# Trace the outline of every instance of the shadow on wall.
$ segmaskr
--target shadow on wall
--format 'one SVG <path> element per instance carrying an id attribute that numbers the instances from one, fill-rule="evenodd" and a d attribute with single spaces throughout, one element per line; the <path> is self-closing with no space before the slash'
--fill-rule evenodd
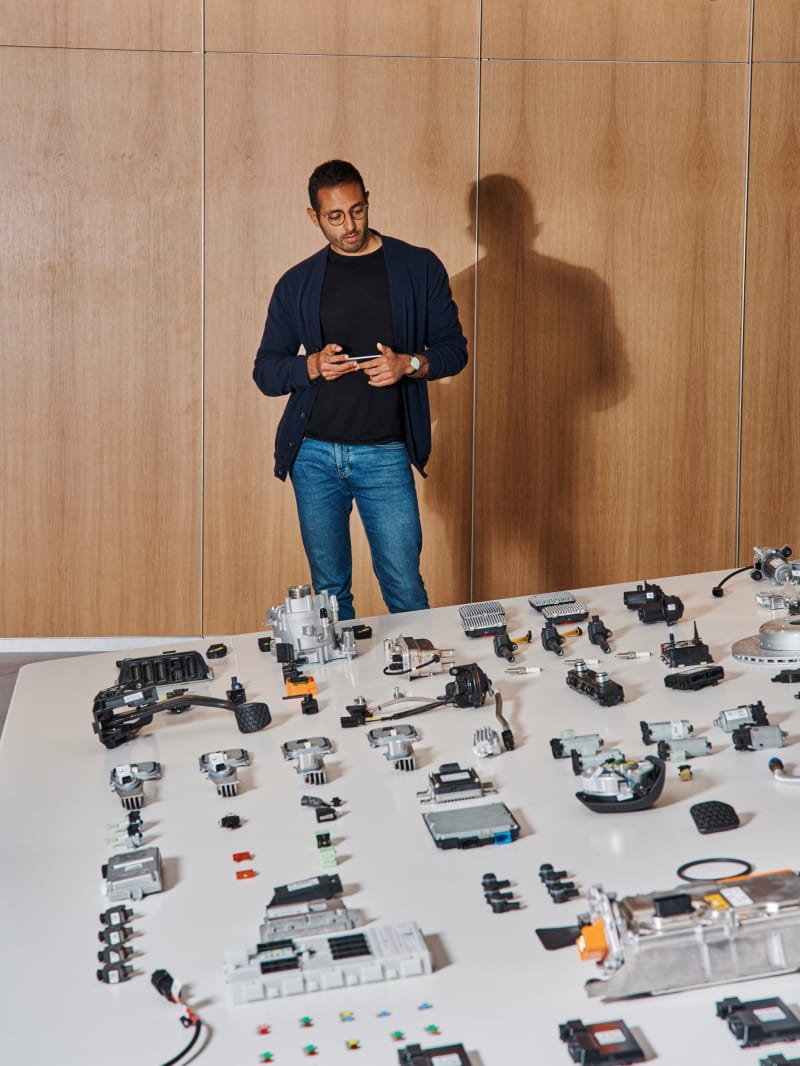
<path id="1" fill-rule="evenodd" d="M 595 535 L 608 537 L 613 521 L 614 491 L 604 476 L 604 455 L 614 409 L 631 390 L 631 375 L 607 285 L 593 271 L 534 251 L 542 227 L 535 219 L 533 200 L 520 180 L 494 173 L 473 184 L 469 192 L 469 218 L 478 218 L 479 259 L 477 263 L 475 525 L 474 599 L 552 590 L 589 583 Z M 471 306 L 476 272 L 470 268 L 452 280 L 458 306 Z"/>

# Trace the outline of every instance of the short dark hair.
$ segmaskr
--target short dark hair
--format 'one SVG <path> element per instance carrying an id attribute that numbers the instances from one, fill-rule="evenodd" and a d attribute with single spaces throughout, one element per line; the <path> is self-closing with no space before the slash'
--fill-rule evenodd
<path id="1" fill-rule="evenodd" d="M 363 178 L 357 169 L 350 162 L 336 159 L 323 163 L 316 167 L 309 178 L 308 187 L 309 200 L 312 208 L 317 214 L 319 210 L 318 193 L 320 188 L 331 187 L 351 183 L 356 183 L 360 185 L 363 195 L 366 195 Z"/>

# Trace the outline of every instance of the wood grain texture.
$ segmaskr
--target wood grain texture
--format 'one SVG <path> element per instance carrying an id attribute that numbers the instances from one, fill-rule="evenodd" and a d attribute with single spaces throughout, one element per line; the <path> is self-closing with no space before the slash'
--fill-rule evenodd
<path id="1" fill-rule="evenodd" d="M 483 75 L 476 369 L 475 596 L 484 598 L 709 569 L 723 565 L 734 554 L 739 326 L 747 70 L 736 66 L 491 64 Z"/>
<path id="2" fill-rule="evenodd" d="M 800 522 L 800 481 L 795 462 L 800 446 L 800 427 L 794 389 L 800 345 L 800 75 L 800 65 L 763 65 L 755 67 L 753 79 L 749 194 L 743 400 L 740 566 L 752 561 L 752 546 L 793 545 L 795 558 L 800 550 L 797 539 Z"/>
<path id="3" fill-rule="evenodd" d="M 179 52 L 202 49 L 202 0 L 26 0 L 25 4 L 17 0 L 0 0 L 0 45 L 80 48 L 175 50 Z"/>
<path id="4" fill-rule="evenodd" d="M 779 61 L 784 62 L 800 62 L 800 5 L 797 0 L 755 0 L 753 50 L 755 62 Z"/>
<path id="5" fill-rule="evenodd" d="M 260 52 L 335 55 L 446 57 L 476 57 L 478 52 L 480 0 L 450 0 L 446 3 L 432 3 L 428 0 L 405 0 L 400 4 L 388 4 L 381 0 L 335 0 L 305 0 L 302 4 L 289 0 L 205 0 L 206 47 L 211 51 L 256 51 Z"/>
<path id="6" fill-rule="evenodd" d="M 634 0 L 483 0 L 482 55 L 487 58 L 566 60 L 601 60 L 747 62 L 751 0 L 658 0 L 654 2 Z"/>
<path id="7" fill-rule="evenodd" d="M 200 622 L 200 112 L 201 60 L 193 56 L 19 49 L 0 52 L 0 141 L 0 226 L 5 251 L 0 259 L 0 349 L 3 354 L 3 387 L 0 397 L 2 596 L 0 600 L 0 633 L 4 636 L 75 636 L 197 632 Z"/>
<path id="8" fill-rule="evenodd" d="M 319 231 L 306 218 L 306 184 L 312 168 L 327 157 L 353 158 L 371 191 L 371 223 L 379 230 L 434 249 L 453 273 L 466 267 L 475 250 L 458 203 L 475 172 L 476 64 L 461 61 L 375 60 L 314 57 L 212 55 L 207 60 L 207 96 L 205 510 L 205 631 L 248 631 L 262 624 L 267 607 L 282 602 L 289 585 L 309 580 L 291 488 L 273 477 L 273 438 L 286 401 L 262 396 L 250 378 L 272 287 L 285 270 L 320 247 Z M 424 536 L 423 571 L 434 604 L 462 601 L 468 597 L 471 439 L 471 372 L 470 368 L 453 380 L 430 385 L 435 435 L 429 477 L 420 492 Z M 362 615 L 384 612 L 358 521 L 354 520 L 356 610 Z"/>

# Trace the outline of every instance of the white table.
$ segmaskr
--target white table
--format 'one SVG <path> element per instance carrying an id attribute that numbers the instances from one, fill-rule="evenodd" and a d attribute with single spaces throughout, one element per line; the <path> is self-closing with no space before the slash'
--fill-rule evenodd
<path id="1" fill-rule="evenodd" d="M 721 710 L 762 699 L 772 722 L 788 731 L 787 770 L 796 758 L 800 711 L 791 686 L 770 683 L 774 669 L 745 665 L 730 658 L 731 642 L 753 633 L 771 615 L 753 602 L 757 587 L 744 575 L 730 581 L 723 601 L 710 597 L 717 574 L 660 579 L 666 592 L 679 595 L 687 607 L 675 639 L 691 638 L 692 621 L 727 674 L 723 684 L 694 693 L 668 691 L 657 651 L 669 632 L 664 624 L 644 626 L 622 604 L 623 585 L 576 591 L 614 632 L 612 650 L 649 649 L 654 657 L 638 661 L 607 660 L 611 676 L 625 687 L 625 703 L 607 710 L 566 687 L 564 663 L 535 643 L 519 650 L 516 663 L 544 666 L 541 675 L 508 676 L 489 639 L 469 640 L 462 632 L 456 607 L 371 620 L 375 632 L 356 660 L 309 668 L 319 683 L 320 714 L 301 717 L 298 701 L 285 701 L 280 668 L 252 634 L 228 638 L 229 656 L 215 665 L 216 679 L 191 690 L 222 697 L 236 674 L 252 700 L 268 701 L 274 722 L 262 732 L 243 736 L 227 711 L 196 708 L 179 717 L 161 713 L 133 742 L 107 752 L 91 731 L 94 693 L 116 682 L 116 652 L 27 666 L 21 671 L 0 746 L 0 825 L 2 829 L 0 1063 L 138 1066 L 165 1062 L 187 1042 L 177 1014 L 151 987 L 149 974 L 162 966 L 187 983 L 187 1000 L 212 1029 L 199 1061 L 208 1066 L 254 1063 L 269 1049 L 279 1065 L 309 1062 L 379 1066 L 397 1063 L 397 1046 L 463 1043 L 474 1066 L 568 1063 L 557 1025 L 575 1017 L 587 1023 L 623 1018 L 661 1063 L 753 1063 L 773 1051 L 800 1056 L 798 1044 L 742 1051 L 715 1013 L 715 1002 L 729 994 L 745 1000 L 773 995 L 800 1004 L 800 980 L 789 976 L 610 1004 L 588 999 L 582 987 L 594 968 L 571 949 L 545 953 L 534 929 L 573 923 L 585 900 L 554 906 L 538 878 L 541 862 L 565 868 L 583 890 L 598 882 L 622 895 L 673 888 L 683 861 L 710 855 L 739 855 L 761 871 L 797 866 L 796 825 L 800 791 L 778 789 L 766 767 L 771 752 L 738 753 L 712 721 Z M 430 976 L 237 1006 L 231 1006 L 221 972 L 224 950 L 233 943 L 255 944 L 273 886 L 318 874 L 315 832 L 332 831 L 347 905 L 362 908 L 369 923 L 417 922 L 425 935 L 436 967 Z M 368 743 L 365 729 L 342 730 L 338 718 L 357 694 L 376 704 L 390 698 L 396 681 L 383 676 L 383 638 L 403 633 L 456 649 L 456 663 L 478 662 L 501 690 L 518 747 L 486 761 L 474 758 L 471 739 L 478 725 L 496 726 L 491 702 L 481 709 L 441 708 L 410 719 L 420 731 L 416 772 L 397 772 Z M 683 783 L 672 764 L 662 798 L 649 812 L 597 816 L 573 798 L 578 784 L 567 761 L 553 760 L 548 740 L 570 726 L 578 733 L 597 732 L 631 757 L 645 754 L 638 722 L 687 717 L 713 741 L 713 755 L 693 761 L 694 779 Z M 159 845 L 165 864 L 166 890 L 134 905 L 136 976 L 112 988 L 96 981 L 102 864 L 114 850 L 108 839 L 125 814 L 107 782 L 113 765 L 155 759 L 165 768 L 162 781 L 145 783 L 145 843 Z M 476 767 L 522 824 L 521 837 L 510 846 L 437 851 L 423 823 L 416 793 L 427 785 L 427 773 L 449 760 Z M 337 751 L 326 759 L 330 784 L 309 789 L 281 755 L 281 742 L 319 734 L 331 737 Z M 237 799 L 222 800 L 197 768 L 201 753 L 244 746 L 253 756 Z M 734 832 L 702 838 L 689 817 L 690 804 L 713 798 L 733 803 L 744 824 Z M 484 902 L 480 879 L 487 870 L 510 880 L 523 909 L 496 916 Z M 322 827 L 298 801 L 304 792 L 343 797 L 342 818 Z M 512 636 L 542 625 L 524 597 L 504 602 Z M 232 852 L 252 850 L 257 877 L 237 882 Z M 443 693 L 446 675 L 406 684 L 404 691 L 433 696 Z M 566 656 L 605 657 L 583 637 L 568 640 Z M 245 824 L 235 832 L 219 828 L 219 818 L 237 812 Z"/>

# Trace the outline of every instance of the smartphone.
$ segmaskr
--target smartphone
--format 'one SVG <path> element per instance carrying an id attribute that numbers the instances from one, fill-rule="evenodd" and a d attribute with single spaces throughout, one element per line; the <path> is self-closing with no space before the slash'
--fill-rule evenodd
<path id="1" fill-rule="evenodd" d="M 380 353 L 375 353 L 375 354 L 359 356 L 346 356 L 349 361 L 360 363 L 380 358 Z"/>

